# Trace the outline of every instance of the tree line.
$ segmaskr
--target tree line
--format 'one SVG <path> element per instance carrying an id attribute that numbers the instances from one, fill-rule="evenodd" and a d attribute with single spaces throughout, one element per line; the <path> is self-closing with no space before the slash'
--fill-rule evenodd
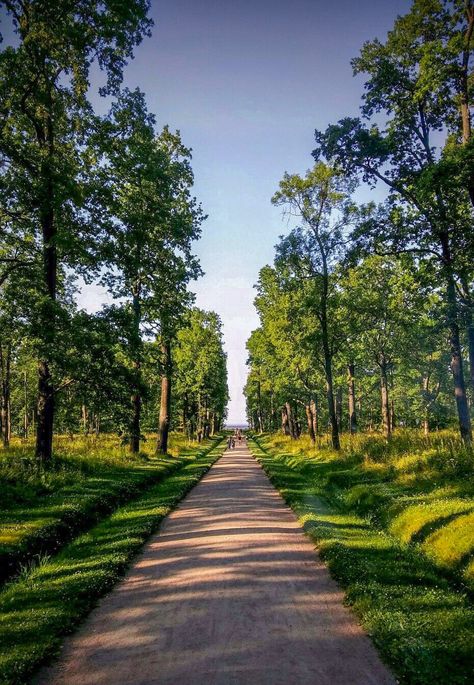
<path id="1" fill-rule="evenodd" d="M 157 451 L 166 453 L 171 422 L 199 438 L 221 427 L 227 402 L 226 358 L 223 349 L 221 324 L 217 315 L 195 309 L 188 284 L 203 274 L 191 245 L 199 238 L 205 214 L 192 193 L 191 151 L 167 125 L 160 131 L 141 91 L 122 87 L 124 69 L 134 50 L 151 31 L 148 0 L 119 3 L 108 0 L 59 0 L 55 2 L 6 0 L 5 19 L 11 22 L 13 38 L 0 54 L 0 339 L 1 431 L 6 446 L 13 430 L 25 436 L 34 429 L 36 436 L 36 456 L 43 464 L 52 458 L 53 429 L 71 431 L 119 430 L 134 453 L 139 451 L 143 430 L 158 430 Z M 107 289 L 113 303 L 92 315 L 76 307 L 78 277 L 86 283 L 99 283 Z M 102 97 L 109 110 L 105 115 L 97 114 L 91 101 Z"/>
<path id="2" fill-rule="evenodd" d="M 347 117 L 315 133 L 314 166 L 303 175 L 285 173 L 272 202 L 293 217 L 294 227 L 277 245 L 274 265 L 262 268 L 257 287 L 256 307 L 262 323 L 248 341 L 250 374 L 245 388 L 249 421 L 258 430 L 275 429 L 280 422 L 285 432 L 296 438 L 305 423 L 312 439 L 329 425 L 333 447 L 340 448 L 340 431 L 382 427 L 388 438 L 396 425 L 423 426 L 425 431 L 457 422 L 462 440 L 469 447 L 472 441 L 471 412 L 474 396 L 474 137 L 472 131 L 474 6 L 471 0 L 415 0 L 408 14 L 398 17 L 384 42 L 378 39 L 366 42 L 352 64 L 354 73 L 366 76 L 359 117 Z M 383 202 L 357 203 L 359 189 L 385 188 Z"/>

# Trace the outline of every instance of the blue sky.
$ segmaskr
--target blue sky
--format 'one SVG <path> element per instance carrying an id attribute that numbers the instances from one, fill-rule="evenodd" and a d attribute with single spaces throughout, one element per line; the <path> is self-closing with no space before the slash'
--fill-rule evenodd
<path id="1" fill-rule="evenodd" d="M 181 131 L 184 142 L 193 149 L 196 194 L 209 216 L 203 227 L 203 237 L 195 246 L 206 275 L 192 286 L 198 306 L 217 311 L 223 320 L 228 363 L 230 391 L 229 422 L 242 422 L 246 416 L 242 390 L 246 375 L 246 339 L 259 322 L 253 307 L 254 287 L 260 268 L 273 260 L 274 245 L 287 228 L 280 211 L 269 203 L 285 170 L 302 173 L 311 165 L 314 130 L 358 110 L 363 81 L 353 77 L 349 59 L 357 55 L 363 42 L 376 36 L 383 38 L 398 14 L 406 12 L 410 0 L 371 0 L 329 2 L 321 0 L 152 0 L 152 14 L 155 24 L 152 38 L 143 42 L 126 72 L 126 85 L 140 87 L 147 95 L 148 106 L 156 114 L 159 125 L 167 123 Z M 82 302 L 91 308 L 101 296 L 91 288 L 83 293 Z"/>
<path id="2" fill-rule="evenodd" d="M 185 144 L 193 148 L 193 167 L 196 179 L 195 192 L 209 216 L 196 250 L 206 274 L 192 289 L 197 293 L 196 305 L 217 311 L 223 319 L 231 395 L 229 422 L 241 422 L 246 415 L 242 393 L 246 372 L 245 341 L 258 322 L 252 303 L 259 269 L 273 260 L 274 245 L 287 228 L 279 209 L 272 207 L 269 201 L 285 171 L 303 173 L 312 164 L 313 132 L 346 115 L 357 113 L 363 81 L 352 77 L 350 62 L 366 39 L 385 36 L 397 15 L 408 10 L 411 0 L 339 0 L 335 2 L 315 0 L 152 0 L 153 35 L 137 48 L 135 58 L 126 69 L 126 85 L 144 90 L 150 110 L 156 114 L 158 124 L 180 130 Z M 105 299 L 98 287 L 85 288 L 79 302 L 93 310 Z"/>

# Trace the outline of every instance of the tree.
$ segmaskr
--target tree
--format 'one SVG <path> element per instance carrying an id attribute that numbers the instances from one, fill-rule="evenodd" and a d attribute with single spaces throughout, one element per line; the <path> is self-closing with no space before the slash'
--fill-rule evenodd
<path id="1" fill-rule="evenodd" d="M 126 353 L 130 364 L 131 396 L 130 447 L 132 452 L 139 452 L 142 394 L 143 336 L 160 335 L 164 378 L 170 378 L 171 337 L 190 298 L 185 285 L 200 274 L 198 262 L 191 252 L 191 242 L 199 236 L 203 213 L 189 192 L 193 179 L 189 161 L 191 152 L 184 147 L 178 133 L 173 134 L 166 128 L 156 137 L 154 116 L 148 114 L 143 93 L 124 91 L 113 105 L 109 116 L 104 123 L 100 144 L 104 152 L 98 173 L 102 181 L 102 193 L 108 193 L 108 204 L 111 218 L 108 239 L 104 245 L 107 267 L 101 279 L 115 298 L 121 300 L 126 322 Z M 170 384 L 168 381 L 161 400 L 160 441 L 159 451 L 166 453 Z"/>
<path id="2" fill-rule="evenodd" d="M 199 440 L 219 430 L 223 426 L 228 398 L 226 356 L 223 346 L 221 321 L 216 313 L 192 308 L 185 317 L 185 325 L 178 331 L 174 348 L 174 374 L 176 389 L 177 411 L 181 419 L 183 431 L 190 434 L 196 433 Z"/>
<path id="3" fill-rule="evenodd" d="M 17 47 L 8 47 L 0 54 L 0 91 L 2 95 L 0 137 L 1 167 L 21 181 L 23 201 L 18 208 L 15 196 L 2 199 L 3 208 L 10 218 L 28 208 L 30 255 L 41 263 L 41 280 L 38 284 L 38 390 L 36 455 L 42 462 L 51 459 L 55 397 L 50 358 L 58 344 L 57 331 L 59 313 L 58 294 L 58 270 L 61 264 L 74 268 L 88 261 L 87 253 L 97 226 L 88 221 L 86 179 L 91 162 L 86 146 L 91 124 L 91 108 L 88 100 L 89 74 L 93 61 L 105 72 L 106 80 L 101 92 L 108 95 L 115 92 L 121 80 L 123 68 L 134 47 L 149 30 L 150 22 L 146 16 L 149 4 L 146 0 L 133 0 L 126 4 L 102 0 L 79 0 L 72 2 L 23 2 L 19 0 L 7 0 L 5 4 L 18 39 Z M 12 220 L 8 229 L 13 243 L 18 238 L 19 250 L 23 251 L 23 233 L 17 235 L 17 224 Z"/>
<path id="4" fill-rule="evenodd" d="M 464 376 L 460 334 L 461 317 L 458 287 L 463 271 L 464 255 L 473 249 L 470 227 L 472 213 L 466 206 L 465 185 L 453 181 L 452 173 L 447 173 L 449 154 L 449 139 L 437 148 L 433 141 L 445 127 L 455 101 L 440 97 L 441 81 L 436 89 L 430 87 L 426 69 L 433 66 L 428 57 L 433 40 L 438 41 L 443 15 L 441 3 L 421 0 L 414 5 L 416 30 L 412 30 L 411 20 L 407 17 L 398 21 L 384 44 L 376 40 L 365 44 L 358 59 L 353 61 L 355 73 L 368 73 L 362 115 L 373 122 L 369 128 L 360 119 L 347 118 L 321 132 L 316 132 L 317 147 L 313 154 L 316 160 L 322 157 L 330 160 L 343 172 L 353 178 L 358 177 L 372 184 L 383 182 L 389 190 L 388 202 L 365 226 L 366 235 L 379 252 L 397 254 L 408 251 L 436 263 L 438 275 L 444 283 L 445 311 L 451 355 L 451 366 L 461 435 L 466 444 L 471 444 L 471 427 Z M 385 130 L 380 130 L 379 123 L 385 114 Z M 470 276 L 463 279 L 468 290 Z M 444 82 L 444 89 L 452 82 Z"/>
<path id="5" fill-rule="evenodd" d="M 332 441 L 335 449 L 339 449 L 339 429 L 335 406 L 332 362 L 334 354 L 333 329 L 330 310 L 331 302 L 334 293 L 332 277 L 337 259 L 343 248 L 343 232 L 347 227 L 354 208 L 350 200 L 351 184 L 336 170 L 322 163 L 318 163 L 303 177 L 286 174 L 280 184 L 280 190 L 271 198 L 274 204 L 288 207 L 290 212 L 302 221 L 302 227 L 292 231 L 288 237 L 281 242 L 278 248 L 278 257 L 293 267 L 293 272 L 296 278 L 312 279 L 314 287 L 313 311 L 319 321 L 323 354 L 324 371 L 326 380 L 328 409 L 332 430 Z"/>

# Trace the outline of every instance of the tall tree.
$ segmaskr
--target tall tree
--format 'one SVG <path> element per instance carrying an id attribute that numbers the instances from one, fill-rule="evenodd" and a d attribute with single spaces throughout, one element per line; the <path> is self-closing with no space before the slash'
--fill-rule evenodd
<path id="1" fill-rule="evenodd" d="M 452 102 L 440 97 L 440 91 L 427 87 L 425 65 L 429 63 L 426 57 L 432 37 L 440 32 L 439 15 L 427 11 L 428 4 L 440 8 L 440 2 L 421 1 L 414 4 L 424 20 L 418 22 L 415 36 L 407 19 L 398 21 L 384 44 L 376 40 L 365 44 L 359 57 L 353 62 L 355 72 L 368 74 L 362 113 L 372 124 L 368 127 L 359 119 L 347 118 L 321 132 L 316 132 L 317 147 L 313 154 L 317 160 L 322 156 L 330 160 L 351 177 L 358 177 L 373 184 L 383 182 L 389 190 L 388 204 L 365 228 L 367 235 L 378 242 L 383 251 L 398 254 L 409 251 L 437 263 L 438 275 L 444 283 L 446 320 L 449 333 L 453 382 L 461 435 L 466 444 L 471 444 L 471 427 L 464 374 L 460 332 L 461 316 L 458 288 L 464 254 L 473 250 L 470 211 L 466 209 L 465 186 L 453 181 L 452 174 L 446 173 L 445 160 L 449 150 L 449 140 L 437 146 L 434 141 L 440 138 L 439 132 L 445 129 Z M 464 278 L 466 288 L 470 287 L 469 278 Z M 381 119 L 385 128 L 381 131 Z"/>
<path id="2" fill-rule="evenodd" d="M 332 276 L 335 266 L 343 248 L 343 235 L 348 226 L 354 206 L 350 200 L 351 183 L 335 169 L 319 161 L 304 177 L 286 174 L 280 184 L 279 191 L 271 198 L 274 204 L 287 207 L 292 214 L 302 221 L 302 227 L 292 231 L 288 238 L 280 243 L 278 250 L 280 258 L 293 265 L 296 277 L 311 278 L 315 286 L 313 310 L 320 324 L 321 339 L 327 392 L 328 411 L 332 430 L 332 442 L 335 449 L 340 449 L 339 428 L 336 413 L 332 362 L 334 354 L 333 335 L 333 324 L 331 320 L 330 305 L 332 294 Z"/>
<path id="3" fill-rule="evenodd" d="M 105 251 L 108 266 L 101 279 L 114 297 L 123 300 L 122 308 L 128 317 L 127 332 L 127 350 L 131 371 L 131 389 L 130 450 L 139 452 L 142 392 L 143 336 L 160 334 L 163 350 L 170 352 L 171 336 L 190 297 L 185 285 L 200 274 L 198 262 L 191 252 L 191 242 L 199 236 L 203 213 L 189 191 L 193 178 L 190 163 L 190 151 L 184 147 L 179 136 L 165 128 L 159 136 L 155 135 L 153 116 L 148 113 L 143 93 L 124 91 L 113 106 L 110 115 L 104 123 L 103 149 L 104 153 L 98 173 L 102 180 L 102 192 L 108 193 L 111 219 Z M 167 378 L 171 361 L 169 356 L 161 365 Z M 167 405 L 170 383 L 162 398 Z M 162 425 L 162 451 L 167 447 Z M 162 402 L 162 410 L 169 415 Z"/>
<path id="4" fill-rule="evenodd" d="M 0 56 L 0 91 L 2 95 L 0 138 L 0 150 L 3 168 L 13 166 L 22 178 L 30 218 L 31 231 L 29 237 L 35 257 L 41 258 L 42 274 L 38 289 L 38 389 L 36 454 L 43 462 L 51 458 L 55 396 L 54 383 L 51 370 L 51 355 L 58 344 L 57 335 L 58 305 L 57 300 L 58 268 L 61 263 L 73 267 L 84 262 L 87 242 L 96 227 L 87 221 L 84 181 L 90 161 L 85 148 L 91 120 L 91 107 L 88 100 L 89 74 L 93 62 L 105 71 L 106 80 L 101 93 L 112 94 L 121 82 L 123 68 L 134 47 L 149 30 L 150 22 L 146 16 L 149 4 L 146 0 L 131 0 L 127 5 L 107 0 L 41 1 L 6 0 L 5 5 L 12 20 L 18 43 L 3 50 Z M 15 208 L 2 197 L 10 215 Z M 17 231 L 13 223 L 10 231 Z"/>

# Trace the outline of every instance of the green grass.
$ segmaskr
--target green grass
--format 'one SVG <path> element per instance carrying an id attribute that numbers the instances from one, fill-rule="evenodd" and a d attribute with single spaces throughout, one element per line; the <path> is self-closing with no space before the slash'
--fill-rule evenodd
<path id="1" fill-rule="evenodd" d="M 65 634 L 72 631 L 78 623 L 123 574 L 132 559 L 152 532 L 189 489 L 193 487 L 225 449 L 222 441 L 214 440 L 206 450 L 201 450 L 197 455 L 177 458 L 181 468 L 150 488 L 140 497 L 116 510 L 112 515 L 70 543 L 52 559 L 43 558 L 39 564 L 5 587 L 0 594 L 0 682 L 4 685 L 17 685 L 27 682 L 34 670 L 57 650 Z"/>
<path id="2" fill-rule="evenodd" d="M 2 494 L 0 509 L 0 583 L 40 556 L 54 553 L 75 536 L 101 519 L 119 505 L 137 496 L 145 489 L 179 466 L 176 456 L 194 452 L 200 448 L 197 443 L 188 444 L 184 437 L 173 433 L 171 437 L 169 456 L 157 458 L 153 453 L 154 439 L 144 442 L 144 449 L 139 455 L 132 457 L 125 447 L 121 447 L 116 437 L 106 435 L 95 438 L 78 437 L 72 440 L 64 437 L 55 438 L 55 459 L 47 469 L 38 469 L 33 457 L 31 444 L 18 441 L 8 450 L 0 451 L 0 487 Z"/>
<path id="3" fill-rule="evenodd" d="M 410 543 L 451 576 L 456 583 L 474 593 L 474 583 L 469 570 L 474 554 L 474 458 L 464 448 L 453 432 L 445 431 L 427 436 L 415 431 L 397 431 L 389 443 L 380 435 L 343 436 L 341 453 L 334 452 L 325 440 L 314 448 L 306 437 L 293 441 L 281 435 L 267 436 L 265 444 L 272 450 L 286 454 L 293 467 L 318 480 L 324 487 L 324 496 L 343 509 L 368 518 L 376 525 L 389 532 L 404 543 Z"/>
<path id="4" fill-rule="evenodd" d="M 306 531 L 316 543 L 332 574 L 345 589 L 347 601 L 353 608 L 383 657 L 402 683 L 413 685 L 465 685 L 474 682 L 474 612 L 470 596 L 461 590 L 460 577 L 443 571 L 440 558 L 433 558 L 434 541 L 429 546 L 431 551 L 423 553 L 420 542 L 405 543 L 419 530 L 432 531 L 423 539 L 426 545 L 431 536 L 440 535 L 441 527 L 433 529 L 433 518 L 425 511 L 415 527 L 411 524 L 408 507 L 421 507 L 420 498 L 425 498 L 427 507 L 435 508 L 441 490 L 446 501 L 452 493 L 454 506 L 441 513 L 449 519 L 448 528 L 464 517 L 448 518 L 464 510 L 463 503 L 469 508 L 470 476 L 465 463 L 462 467 L 465 476 L 456 475 L 456 469 L 449 465 L 450 478 L 444 477 L 438 456 L 422 469 L 418 466 L 417 476 L 399 480 L 394 464 L 402 457 L 402 452 L 390 447 L 391 455 L 384 455 L 377 445 L 369 457 L 347 449 L 338 456 L 325 447 L 305 453 L 306 446 L 292 444 L 280 437 L 267 436 L 251 444 L 251 448 L 273 482 L 299 517 Z M 406 526 L 399 520 L 399 536 L 389 532 L 387 527 L 406 511 Z M 473 576 L 474 569 L 469 563 L 458 570 L 465 581 L 468 568 Z M 461 547 L 463 556 L 470 547 L 469 542 Z M 440 549 L 448 550 L 445 541 Z M 460 525 L 459 534 L 467 528 Z"/>

